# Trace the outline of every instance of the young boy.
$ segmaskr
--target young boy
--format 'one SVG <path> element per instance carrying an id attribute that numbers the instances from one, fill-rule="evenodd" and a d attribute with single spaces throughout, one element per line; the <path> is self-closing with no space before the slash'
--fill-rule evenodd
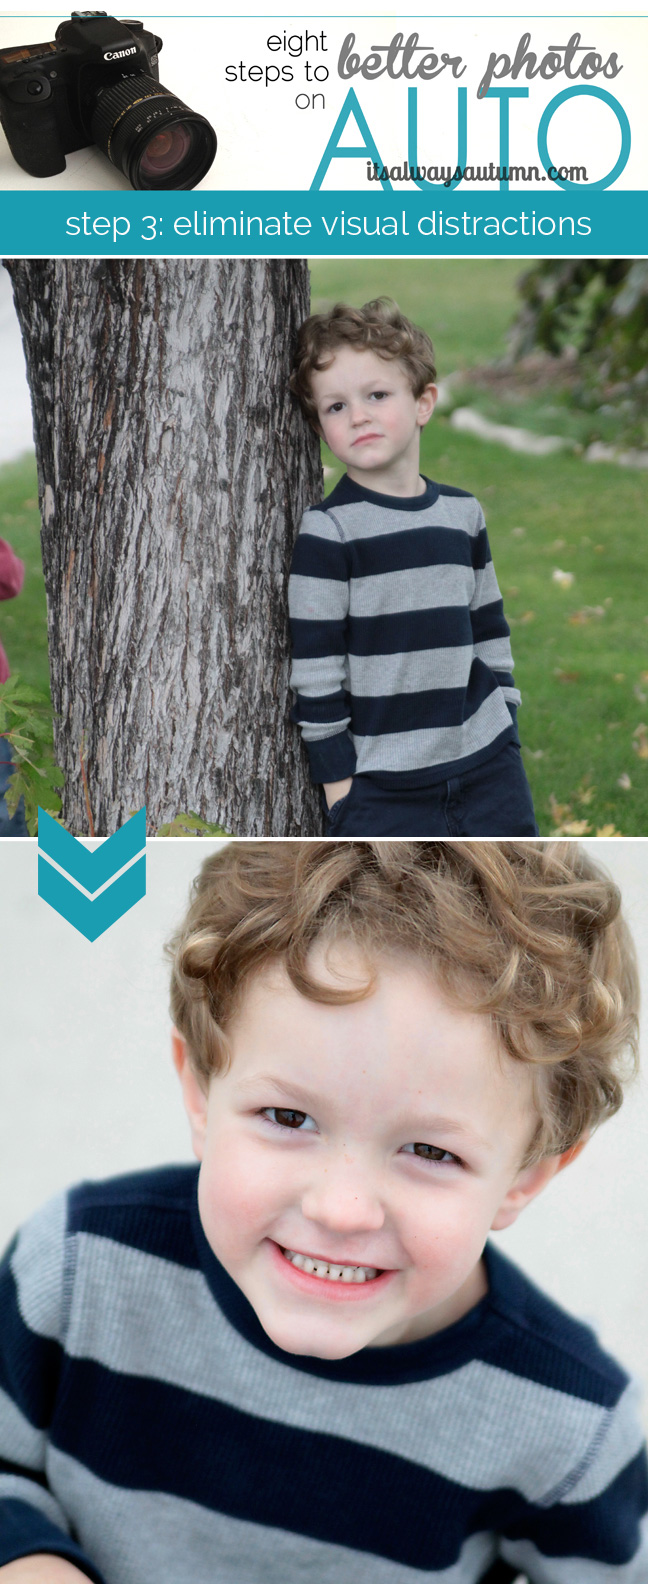
<path id="1" fill-rule="evenodd" d="M 564 1313 L 486 1240 L 489 1229 L 506 1227 L 580 1149 L 592 1128 L 620 1105 L 624 1054 L 634 1048 L 637 994 L 633 955 L 614 886 L 579 850 L 565 845 L 342 842 L 228 844 L 205 862 L 172 952 L 176 1063 L 200 1168 L 177 1166 L 76 1188 L 38 1214 L 15 1240 L 0 1275 L 0 1575 L 1 1584 L 72 1584 L 84 1575 L 107 1584 L 408 1584 L 506 1584 L 522 1571 L 533 1584 L 639 1584 L 648 1577 L 646 1466 L 632 1385 L 586 1327 Z"/>
<path id="2" fill-rule="evenodd" d="M 314 781 L 323 784 L 330 833 L 340 836 L 521 836 L 538 834 L 515 722 L 520 696 L 513 682 L 509 637 L 480 505 L 467 492 L 420 477 L 420 436 L 433 411 L 437 394 L 433 344 L 387 299 L 378 299 L 357 310 L 344 304 L 308 319 L 301 328 L 291 385 L 312 425 L 348 471 L 322 505 L 305 512 L 295 547 L 288 593 L 294 654 L 291 684 L 298 695 L 292 718 L 301 726 Z"/>

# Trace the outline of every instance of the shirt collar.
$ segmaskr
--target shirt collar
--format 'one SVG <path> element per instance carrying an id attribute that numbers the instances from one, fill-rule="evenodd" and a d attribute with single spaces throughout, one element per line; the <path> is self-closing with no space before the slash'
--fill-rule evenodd
<path id="1" fill-rule="evenodd" d="M 412 497 L 394 496 L 371 490 L 351 479 L 345 473 L 324 503 L 325 507 L 359 503 L 363 502 L 390 510 L 413 512 L 420 512 L 435 504 L 440 492 L 440 485 L 422 475 L 426 487 L 423 493 Z"/>

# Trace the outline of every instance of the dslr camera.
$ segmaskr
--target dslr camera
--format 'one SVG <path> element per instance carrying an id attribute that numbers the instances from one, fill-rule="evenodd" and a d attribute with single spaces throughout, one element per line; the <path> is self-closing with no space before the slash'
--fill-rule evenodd
<path id="1" fill-rule="evenodd" d="M 60 174 L 66 167 L 66 154 L 95 143 L 136 190 L 185 190 L 194 188 L 210 168 L 216 152 L 216 136 L 210 124 L 159 82 L 158 56 L 163 40 L 144 29 L 141 21 L 120 21 L 103 12 L 76 12 L 56 29 L 55 41 L 0 50 L 0 119 L 13 157 L 29 175 L 43 178 Z"/>

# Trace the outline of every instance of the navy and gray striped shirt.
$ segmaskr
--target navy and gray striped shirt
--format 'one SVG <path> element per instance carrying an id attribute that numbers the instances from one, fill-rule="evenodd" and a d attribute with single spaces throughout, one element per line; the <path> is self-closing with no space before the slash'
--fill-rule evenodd
<path id="1" fill-rule="evenodd" d="M 546 1298 L 499 1251 L 486 1246 L 489 1293 L 466 1317 L 435 1336 L 406 1345 L 366 1349 L 335 1363 L 284 1353 L 268 1339 L 247 1301 L 216 1260 L 202 1231 L 197 1208 L 197 1167 L 178 1166 L 81 1186 L 53 1201 L 24 1227 L 0 1267 L 0 1565 L 37 1551 L 59 1553 L 102 1584 L 350 1584 L 506 1584 L 522 1572 L 535 1584 L 644 1584 L 648 1578 L 647 1475 L 634 1387 L 589 1331 Z"/>
<path id="2" fill-rule="evenodd" d="M 323 504 L 304 513 L 295 547 L 289 584 L 289 604 L 293 650 L 291 684 L 298 697 L 291 716 L 302 729 L 314 782 L 333 781 L 356 773 L 372 775 L 382 786 L 423 786 L 456 775 L 487 760 L 516 735 L 515 716 L 520 697 L 513 680 L 508 627 L 490 553 L 483 513 L 477 500 L 467 492 L 427 480 L 424 494 L 410 498 L 390 497 L 364 488 L 345 475 Z"/>

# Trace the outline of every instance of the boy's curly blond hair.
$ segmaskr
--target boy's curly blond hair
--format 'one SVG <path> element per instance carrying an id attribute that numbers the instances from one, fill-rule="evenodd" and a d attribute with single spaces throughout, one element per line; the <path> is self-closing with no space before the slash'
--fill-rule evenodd
<path id="1" fill-rule="evenodd" d="M 358 309 L 344 303 L 337 303 L 329 312 L 310 316 L 300 328 L 290 384 L 290 388 L 299 399 L 308 420 L 317 431 L 318 417 L 311 386 L 312 372 L 329 368 L 336 351 L 343 345 L 350 345 L 359 351 L 371 350 L 387 361 L 398 360 L 406 370 L 415 398 L 421 396 L 426 386 L 436 380 L 435 354 L 432 343 L 426 333 L 404 316 L 394 301 L 387 297 L 379 297 Z"/>
<path id="2" fill-rule="evenodd" d="M 203 863 L 186 918 L 168 948 L 172 961 L 171 1011 L 178 1030 L 185 1036 L 194 1068 L 205 1081 L 227 1063 L 227 1031 L 251 976 L 272 962 L 282 963 L 295 988 L 307 998 L 335 1005 L 371 994 L 375 966 L 382 954 L 404 952 L 417 959 L 453 1003 L 490 1016 L 501 1044 L 511 1057 L 532 1066 L 538 1125 L 523 1164 L 566 1151 L 621 1106 L 623 1081 L 636 1065 L 638 981 L 633 943 L 620 911 L 620 894 L 611 880 L 576 844 L 562 842 L 365 840 L 279 841 L 230 842 Z M 365 984 L 336 988 L 317 982 L 309 955 L 314 942 L 346 939 L 361 947 L 369 966 Z"/>

